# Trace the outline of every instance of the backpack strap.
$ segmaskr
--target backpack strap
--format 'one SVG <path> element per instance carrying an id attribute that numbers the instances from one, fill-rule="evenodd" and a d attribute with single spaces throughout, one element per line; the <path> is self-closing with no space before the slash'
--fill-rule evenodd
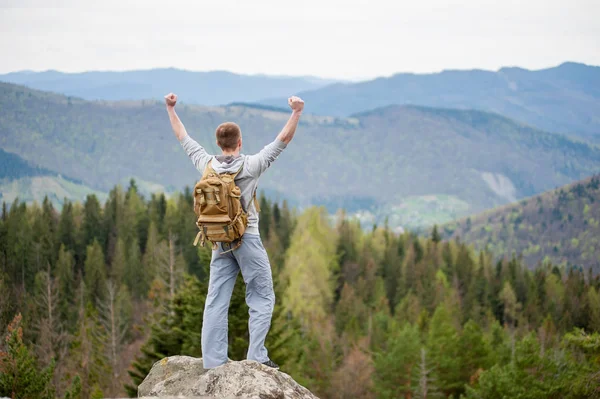
<path id="1" fill-rule="evenodd" d="M 212 158 L 207 164 L 204 170 L 202 177 L 202 179 L 206 178 L 210 172 L 216 173 L 212 167 Z"/>
<path id="2" fill-rule="evenodd" d="M 261 209 L 260 208 L 259 201 L 257 199 L 256 194 L 256 190 L 255 188 L 253 196 L 253 200 L 256 212 L 259 213 L 260 213 Z"/>

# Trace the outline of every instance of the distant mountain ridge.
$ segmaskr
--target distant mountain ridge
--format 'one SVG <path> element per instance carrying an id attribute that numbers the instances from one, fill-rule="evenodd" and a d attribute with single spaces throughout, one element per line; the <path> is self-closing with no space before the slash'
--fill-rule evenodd
<path id="1" fill-rule="evenodd" d="M 123 100 L 160 99 L 169 92 L 176 92 L 188 103 L 206 105 L 219 105 L 235 102 L 254 102 L 266 97 L 288 96 L 301 91 L 319 88 L 336 81 L 309 76 L 297 77 L 257 75 L 244 75 L 223 71 L 198 72 L 169 68 L 118 72 L 106 71 L 94 71 L 78 73 L 67 73 L 56 71 L 35 72 L 29 71 L 16 72 L 0 75 L 0 81 L 23 85 L 40 90 L 49 91 L 90 100 L 105 100 L 114 101 Z"/>
<path id="2" fill-rule="evenodd" d="M 349 209 L 371 211 L 381 223 L 391 211 L 398 225 L 440 222 L 436 217 L 412 217 L 413 205 L 421 209 L 435 208 L 442 213 L 445 221 L 497 206 L 584 178 L 600 171 L 600 149 L 561 135 L 543 132 L 499 115 L 483 112 L 407 106 L 390 106 L 346 118 L 304 114 L 293 142 L 261 179 L 260 189 L 279 199 L 288 198 L 298 205 L 325 204 L 333 209 L 341 205 Z M 182 189 L 195 183 L 199 176 L 172 133 L 163 103 L 158 101 L 92 102 L 0 82 L 0 147 L 39 165 L 79 179 L 92 188 L 106 192 L 117 182 L 130 176 L 171 189 Z M 211 153 L 217 153 L 213 129 L 220 123 L 234 120 L 241 126 L 244 137 L 244 153 L 255 153 L 275 138 L 289 117 L 289 112 L 244 105 L 209 107 L 180 104 L 177 110 L 189 133 Z"/>
<path id="3" fill-rule="evenodd" d="M 532 268 L 542 261 L 549 260 L 556 264 L 567 264 L 572 267 L 592 268 L 595 273 L 600 272 L 600 174 L 538 195 L 445 225 L 442 229 L 447 238 L 459 238 L 465 242 L 472 243 L 478 249 L 487 248 L 499 257 L 514 253 L 523 256 L 525 262 Z"/>
<path id="4" fill-rule="evenodd" d="M 426 74 L 400 73 L 390 77 L 355 83 L 339 83 L 299 93 L 306 102 L 306 111 L 321 115 L 346 116 L 385 106 L 406 104 L 461 109 L 474 109 L 497 113 L 547 131 L 564 133 L 600 143 L 600 67 L 568 62 L 553 68 L 532 71 L 514 67 L 501 69 L 495 72 L 482 70 L 449 70 L 438 73 Z M 281 99 L 262 99 L 261 104 L 272 105 L 280 103 Z"/>

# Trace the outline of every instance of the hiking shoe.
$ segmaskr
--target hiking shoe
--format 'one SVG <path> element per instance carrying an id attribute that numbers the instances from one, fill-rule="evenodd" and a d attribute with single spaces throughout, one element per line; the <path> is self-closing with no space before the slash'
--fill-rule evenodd
<path id="1" fill-rule="evenodd" d="M 261 363 L 264 365 L 273 368 L 277 370 L 279 370 L 279 365 L 278 365 L 274 362 L 272 360 L 268 360 L 268 361 Z"/>

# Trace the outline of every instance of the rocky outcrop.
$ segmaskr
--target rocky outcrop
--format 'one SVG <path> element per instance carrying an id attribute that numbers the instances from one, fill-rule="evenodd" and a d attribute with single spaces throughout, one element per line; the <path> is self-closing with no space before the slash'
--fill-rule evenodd
<path id="1" fill-rule="evenodd" d="M 138 388 L 138 397 L 195 397 L 224 399 L 229 398 L 264 399 L 319 399 L 307 389 L 297 383 L 288 375 L 254 361 L 245 360 L 240 362 L 232 361 L 222 366 L 211 369 L 204 369 L 202 359 L 185 356 L 171 356 L 163 359 L 155 363 L 147 376 Z"/>

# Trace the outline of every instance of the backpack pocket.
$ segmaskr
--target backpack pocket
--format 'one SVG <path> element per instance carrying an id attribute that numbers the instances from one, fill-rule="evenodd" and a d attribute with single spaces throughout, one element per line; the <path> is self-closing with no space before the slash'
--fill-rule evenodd
<path id="1" fill-rule="evenodd" d="M 203 223 L 200 227 L 206 238 L 207 239 L 212 242 L 232 242 L 237 238 L 233 229 L 230 224 L 224 223 Z"/>
<path id="2" fill-rule="evenodd" d="M 228 209 L 227 188 L 219 179 L 209 179 L 198 182 L 195 187 L 194 200 L 194 205 L 197 215 L 219 215 L 228 214 Z"/>
<path id="3" fill-rule="evenodd" d="M 231 226 L 234 230 L 236 234 L 237 237 L 242 237 L 245 232 L 247 225 L 247 215 L 245 212 L 241 211 L 231 224 Z"/>

